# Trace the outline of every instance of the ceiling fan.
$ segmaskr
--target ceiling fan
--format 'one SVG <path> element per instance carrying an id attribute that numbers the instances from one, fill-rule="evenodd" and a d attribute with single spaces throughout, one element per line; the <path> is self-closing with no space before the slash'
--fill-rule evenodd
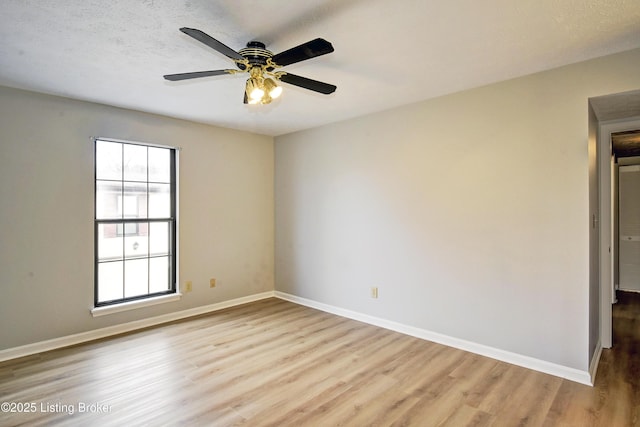
<path id="1" fill-rule="evenodd" d="M 264 43 L 257 41 L 250 41 L 245 48 L 235 51 L 207 34 L 197 29 L 183 27 L 179 30 L 233 60 L 238 69 L 230 69 L 203 71 L 163 75 L 166 80 L 175 81 L 228 74 L 248 73 L 249 77 L 246 83 L 244 98 L 244 104 L 267 104 L 281 95 L 282 89 L 275 81 L 279 81 L 324 94 L 331 94 L 336 90 L 337 86 L 289 73 L 279 69 L 285 66 L 330 53 L 335 51 L 331 43 L 321 38 L 315 39 L 274 55 L 266 47 Z"/>

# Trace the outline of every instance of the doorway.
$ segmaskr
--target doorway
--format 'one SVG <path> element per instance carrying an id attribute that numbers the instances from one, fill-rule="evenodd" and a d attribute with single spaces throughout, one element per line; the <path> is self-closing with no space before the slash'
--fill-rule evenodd
<path id="1" fill-rule="evenodd" d="M 613 213 L 612 217 L 614 222 L 613 231 L 613 281 L 614 291 L 640 292 L 640 155 L 640 130 L 617 132 L 611 135 L 613 159 L 613 184 L 612 188 L 613 200 Z M 613 302 L 617 301 L 617 294 L 613 294 Z"/>
<path id="2" fill-rule="evenodd" d="M 589 312 L 592 319 L 591 325 L 596 325 L 599 330 L 599 348 L 612 348 L 612 305 L 615 301 L 616 270 L 614 266 L 618 259 L 616 243 L 614 238 L 617 234 L 617 214 L 614 210 L 617 199 L 617 189 L 613 188 L 616 181 L 614 180 L 615 161 L 612 143 L 612 134 L 640 129 L 640 90 L 635 91 L 598 97 L 589 99 L 589 104 L 594 113 L 594 117 L 590 117 L 590 126 L 597 127 L 597 148 L 596 153 L 599 207 L 594 218 L 598 223 L 598 227 L 594 227 L 593 233 L 598 233 L 599 249 L 596 254 L 592 249 L 590 256 L 592 262 L 598 262 L 599 292 L 599 313 Z M 597 348 L 589 355 L 593 366 L 599 350 Z M 593 316 L 598 316 L 597 321 L 593 321 Z"/>

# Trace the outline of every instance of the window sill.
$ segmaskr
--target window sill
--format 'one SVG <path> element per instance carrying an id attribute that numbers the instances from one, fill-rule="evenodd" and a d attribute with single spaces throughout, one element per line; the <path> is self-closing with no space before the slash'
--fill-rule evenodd
<path id="1" fill-rule="evenodd" d="M 92 316 L 96 317 L 118 313 L 150 306 L 176 301 L 181 299 L 182 295 L 181 293 L 174 293 L 176 294 L 165 295 L 136 301 L 132 301 L 108 306 L 92 308 L 91 312 Z"/>

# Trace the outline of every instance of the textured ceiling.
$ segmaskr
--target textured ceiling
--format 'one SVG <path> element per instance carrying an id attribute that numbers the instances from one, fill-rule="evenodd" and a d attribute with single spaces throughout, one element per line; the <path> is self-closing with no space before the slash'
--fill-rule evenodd
<path id="1" fill-rule="evenodd" d="M 482 2 L 475 0 L 307 0 L 299 3 L 288 0 L 110 0 L 3 0 L 0 9 L 0 85 L 15 87 L 272 135 L 288 133 L 612 53 L 640 47 L 640 0 L 487 0 Z M 261 40 L 274 54 L 320 36 L 332 42 L 336 52 L 285 68 L 292 73 L 338 85 L 337 91 L 329 97 L 287 85 L 281 98 L 267 106 L 247 106 L 242 103 L 245 75 L 211 77 L 180 82 L 167 82 L 161 77 L 166 74 L 234 67 L 232 61 L 178 31 L 180 27 L 198 28 L 237 51 L 252 39 Z"/>

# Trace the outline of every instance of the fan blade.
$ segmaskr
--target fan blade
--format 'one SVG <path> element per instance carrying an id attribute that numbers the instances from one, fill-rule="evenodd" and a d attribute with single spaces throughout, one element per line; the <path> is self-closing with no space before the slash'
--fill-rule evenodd
<path id="1" fill-rule="evenodd" d="M 243 61 L 245 58 L 237 52 L 205 33 L 197 29 L 183 27 L 179 29 L 184 33 L 210 47 L 228 57 L 232 59 Z"/>
<path id="2" fill-rule="evenodd" d="M 283 82 L 304 88 L 310 90 L 324 94 L 330 94 L 334 92 L 337 88 L 337 86 L 326 83 L 310 79 L 296 75 L 288 73 L 280 75 L 279 79 Z"/>
<path id="3" fill-rule="evenodd" d="M 284 66 L 319 56 L 333 52 L 334 49 L 331 43 L 321 38 L 317 38 L 317 39 L 310 41 L 275 55 L 271 58 L 274 63 L 280 66 Z"/>
<path id="4" fill-rule="evenodd" d="M 204 71 L 184 73 L 172 74 L 162 76 L 167 80 L 176 81 L 204 77 L 221 75 L 230 73 L 230 71 L 236 71 L 234 70 L 213 70 L 209 71 Z"/>

